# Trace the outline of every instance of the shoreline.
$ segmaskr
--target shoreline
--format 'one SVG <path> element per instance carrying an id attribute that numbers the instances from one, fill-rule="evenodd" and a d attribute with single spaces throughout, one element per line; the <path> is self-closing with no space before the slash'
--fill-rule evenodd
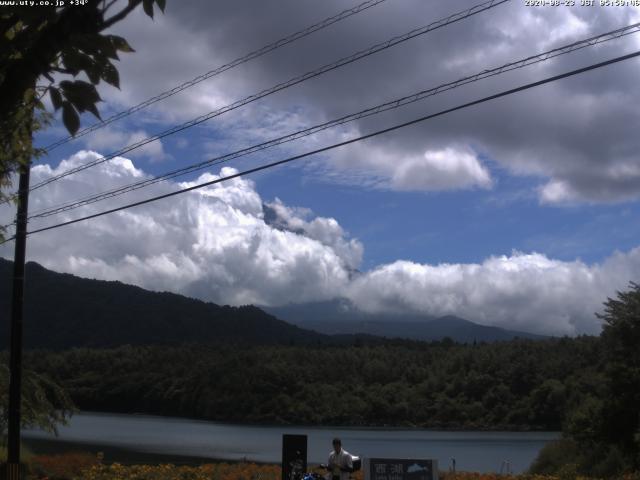
<path id="1" fill-rule="evenodd" d="M 102 463 L 107 464 L 118 463 L 124 465 L 153 465 L 166 464 L 194 466 L 217 463 L 238 463 L 242 460 L 233 460 L 176 454 L 139 451 L 115 446 L 91 443 L 75 442 L 57 439 L 53 440 L 36 438 L 23 437 L 22 442 L 34 455 L 55 455 L 72 452 L 90 453 L 97 456 L 98 452 L 104 453 Z M 250 462 L 258 464 L 261 462 Z"/>
<path id="2" fill-rule="evenodd" d="M 517 428 L 513 425 L 499 425 L 494 427 L 462 426 L 432 426 L 428 427 L 411 424 L 403 425 L 355 425 L 298 424 L 258 422 L 226 421 L 195 417 L 164 415 L 152 413 L 88 410 L 80 410 L 75 413 L 102 416 L 122 415 L 128 417 L 144 417 L 172 421 L 176 420 L 181 421 L 199 422 L 223 426 L 242 427 L 287 428 L 309 428 L 321 430 L 359 430 L 382 431 L 412 431 L 445 432 L 514 433 L 558 433 L 562 430 L 541 429 L 526 427 Z"/>

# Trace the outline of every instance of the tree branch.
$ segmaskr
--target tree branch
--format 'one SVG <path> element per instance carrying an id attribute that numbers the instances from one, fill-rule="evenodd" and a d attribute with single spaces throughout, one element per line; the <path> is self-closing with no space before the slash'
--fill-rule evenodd
<path id="1" fill-rule="evenodd" d="M 73 73 L 67 69 L 59 67 L 52 67 L 51 70 L 56 72 L 66 74 L 73 75 Z"/>
<path id="2" fill-rule="evenodd" d="M 103 9 L 102 11 L 103 15 L 119 0 L 112 0 L 107 4 L 106 5 L 106 0 L 103 0 Z"/>
<path id="3" fill-rule="evenodd" d="M 99 31 L 103 31 L 123 19 L 140 4 L 141 0 L 135 0 L 126 7 L 116 14 L 110 18 L 104 21 Z"/>

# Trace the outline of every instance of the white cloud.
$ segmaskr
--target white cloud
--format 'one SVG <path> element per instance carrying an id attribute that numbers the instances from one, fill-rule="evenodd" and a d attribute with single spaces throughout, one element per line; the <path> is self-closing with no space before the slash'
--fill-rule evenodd
<path id="1" fill-rule="evenodd" d="M 640 99 L 634 80 L 638 75 L 638 62 L 629 61 L 425 123 L 423 128 L 406 129 L 372 141 L 366 148 L 347 147 L 344 152 L 332 151 L 325 180 L 402 190 L 435 190 L 491 187 L 489 174 L 479 161 L 461 163 L 460 151 L 470 146 L 478 149 L 507 175 L 534 175 L 541 179 L 540 200 L 546 203 L 627 201 L 640 198 L 640 181 L 636 175 L 623 180 L 606 172 L 624 165 L 638 164 L 640 115 L 634 107 Z M 640 16 L 637 8 L 528 8 L 521 2 L 511 2 L 286 90 L 203 124 L 202 131 L 216 135 L 188 144 L 201 148 L 203 157 L 222 152 L 220 145 L 241 147 L 323 120 L 332 119 L 386 101 L 635 22 Z M 123 55 L 119 65 L 123 89 L 101 88 L 102 95 L 112 106 L 129 107 L 345 8 L 339 0 L 314 3 L 313 8 L 294 1 L 249 3 L 184 1 L 151 20 L 139 9 L 112 30 L 128 39 L 137 53 Z M 378 42 L 470 7 L 466 0 L 435 3 L 409 0 L 401 4 L 385 3 L 182 92 L 136 115 L 136 131 L 158 131 L 173 123 L 194 118 Z M 356 121 L 350 132 L 367 132 L 470 100 L 539 78 L 627 53 L 640 45 L 640 36 L 636 34 L 529 68 L 486 80 L 384 115 Z M 444 171 L 432 161 L 436 152 L 455 162 Z M 152 158 L 163 155 L 162 145 L 151 145 L 146 154 Z M 326 135 L 327 142 L 342 138 L 342 134 Z M 572 196 L 557 195 L 560 184 Z M 95 141 L 88 148 L 103 149 Z"/>
<path id="2" fill-rule="evenodd" d="M 588 265 L 578 260 L 570 262 L 551 259 L 542 254 L 514 252 L 509 256 L 490 257 L 480 264 L 452 264 L 426 265 L 405 261 L 399 261 L 380 267 L 357 278 L 350 284 L 348 297 L 360 308 L 367 311 L 421 312 L 436 316 L 452 314 L 488 325 L 556 335 L 600 332 L 600 323 L 593 313 L 600 311 L 606 296 L 614 296 L 616 290 L 624 290 L 629 282 L 640 278 L 640 247 L 626 253 L 616 253 L 601 264 Z"/>
<path id="3" fill-rule="evenodd" d="M 403 159 L 397 162 L 395 170 L 392 175 L 391 184 L 396 190 L 442 190 L 467 188 L 477 186 L 484 188 L 488 188 L 493 184 L 489 172 L 480 162 L 476 155 L 468 149 L 455 149 L 450 147 L 440 150 L 431 150 L 425 151 L 423 156 Z"/>
<path id="4" fill-rule="evenodd" d="M 344 231 L 334 218 L 316 217 L 311 220 L 307 220 L 311 213 L 309 210 L 289 207 L 283 204 L 277 197 L 274 202 L 268 203 L 267 207 L 271 208 L 276 217 L 269 222 L 275 226 L 301 233 L 331 248 L 344 261 L 347 268 L 353 270 L 357 269 L 362 260 L 363 250 L 362 244 L 357 239 L 347 239 Z"/>
<path id="5" fill-rule="evenodd" d="M 638 76 L 638 62 L 629 62 L 559 82 L 426 123 L 423 128 L 407 129 L 371 141 L 367 147 L 350 147 L 330 153 L 330 171 L 323 179 L 403 190 L 435 190 L 491 187 L 491 177 L 479 161 L 461 153 L 470 145 L 477 146 L 507 174 L 532 175 L 541 177 L 540 200 L 547 203 L 565 203 L 569 197 L 557 194 L 559 184 L 572 193 L 570 201 L 602 202 L 621 201 L 640 198 L 640 182 L 636 179 L 624 181 L 605 173 L 607 169 L 638 162 L 639 143 L 635 132 L 640 122 L 636 108 L 639 93 L 632 79 Z M 295 115 L 300 110 L 314 118 L 330 119 L 404 95 L 631 23 L 639 16 L 636 8 L 531 9 L 516 1 L 470 18 L 260 101 L 259 107 L 230 114 L 231 119 L 215 121 L 218 128 L 227 131 L 234 125 L 246 124 L 245 128 L 232 130 L 233 140 L 243 145 L 257 137 L 269 138 L 309 122 Z M 167 116 L 205 110 L 241 98 L 382 40 L 469 7 L 468 2 L 454 0 L 437 4 L 410 0 L 402 5 L 381 5 L 351 19 L 221 76 L 210 84 L 183 93 L 184 110 L 169 102 L 165 108 Z M 168 10 L 161 33 L 144 18 L 136 19 L 144 28 L 130 32 L 142 48 L 159 43 L 151 37 L 168 35 L 191 43 L 179 60 L 182 73 L 204 70 L 201 58 L 227 60 L 341 9 L 341 2 L 329 1 L 306 11 L 294 1 L 276 9 L 267 1 L 258 7 L 238 4 L 214 7 L 219 29 L 212 29 L 208 15 L 189 1 L 177 11 Z M 351 132 L 366 132 L 416 117 L 426 111 L 435 111 L 552 74 L 600 61 L 631 50 L 639 41 L 636 34 L 539 65 L 487 80 L 394 112 L 356 122 Z M 174 73 L 152 78 L 130 59 L 125 67 L 141 75 L 128 77 L 145 94 L 149 85 L 165 84 Z M 145 71 L 164 71 L 165 53 L 154 48 L 152 55 L 144 58 Z M 228 43 L 224 31 L 236 31 L 237 42 Z M 202 101 L 203 91 L 214 101 Z M 447 160 L 445 167 L 436 159 L 440 157 Z M 291 122 L 282 122 L 288 112 Z"/>
<path id="6" fill-rule="evenodd" d="M 362 186 L 388 189 L 398 191 L 441 191 L 477 188 L 490 189 L 493 185 L 490 171 L 481 161 L 478 155 L 469 147 L 456 145 L 424 151 L 418 154 L 409 153 L 390 147 L 363 142 L 351 145 L 336 152 L 326 161 L 316 161 L 314 165 L 323 171 L 322 178 L 348 183 L 356 183 Z M 335 142 L 361 135 L 353 130 L 349 133 L 343 132 L 339 138 L 334 138 Z"/>
<path id="7" fill-rule="evenodd" d="M 138 156 L 147 156 L 151 161 L 158 162 L 167 159 L 168 157 L 164 150 L 161 139 L 157 139 L 147 144 L 132 151 L 131 156 L 135 157 Z M 139 130 L 130 134 L 126 142 L 125 146 L 136 144 L 149 138 L 151 136 L 144 131 Z"/>
<path id="8" fill-rule="evenodd" d="M 143 130 L 137 130 L 133 132 L 122 131 L 111 127 L 107 127 L 98 130 L 91 134 L 82 138 L 87 147 L 92 150 L 101 150 L 110 153 L 117 150 L 137 143 L 150 137 L 152 135 Z M 161 161 L 169 158 L 160 139 L 148 143 L 141 147 L 132 150 L 128 155 L 134 158 L 146 157 L 154 162 Z"/>
<path id="9" fill-rule="evenodd" d="M 310 235 L 276 229 L 266 223 L 263 217 L 262 202 L 251 181 L 239 178 L 172 198 L 32 236 L 29 243 L 29 258 L 55 270 L 90 277 L 119 280 L 155 290 L 170 290 L 225 304 L 273 304 L 335 297 L 350 277 L 347 262 L 357 262 L 359 242 L 349 239 L 334 219 L 318 218 L 308 220 Z M 147 177 L 127 159 L 118 158 L 92 169 L 70 176 L 34 192 L 31 203 L 34 212 L 48 205 L 54 205 Z M 55 169 L 45 165 L 32 168 L 33 182 L 39 182 L 69 168 L 98 158 L 95 152 L 79 152 Z M 149 197 L 192 184 L 187 182 L 178 184 L 168 182 L 134 193 L 127 201 Z M 31 221 L 31 228 L 66 220 L 80 212 L 68 213 L 47 221 Z M 111 205 L 99 203 L 82 210 L 83 215 L 93 213 L 112 205 L 126 203 L 121 198 Z M 11 208 L 2 205 L 0 213 L 5 221 L 11 217 Z M 208 181 L 219 177 L 211 174 L 204 174 L 192 183 Z M 8 243 L 0 250 L 4 256 L 11 256 Z M 236 171 L 225 167 L 220 174 L 225 177 Z"/>
<path id="10" fill-rule="evenodd" d="M 540 201 L 543 203 L 554 204 L 569 203 L 577 199 L 577 195 L 566 182 L 559 180 L 551 180 L 546 184 L 539 188 Z"/>
<path id="11" fill-rule="evenodd" d="M 578 17 L 569 9 L 565 9 L 564 17 L 558 26 L 552 27 L 546 43 L 546 45 L 551 46 L 560 42 L 564 42 L 573 38 L 586 36 L 589 32 L 589 23 Z"/>
<path id="12" fill-rule="evenodd" d="M 416 312 L 432 315 L 454 314 L 480 323 L 549 334 L 597 333 L 600 324 L 593 314 L 601 309 L 602 302 L 640 277 L 640 247 L 625 253 L 616 252 L 600 264 L 589 265 L 579 260 L 563 262 L 538 253 L 519 253 L 488 258 L 481 263 L 429 265 L 400 260 L 363 273 L 356 273 L 364 251 L 360 241 L 350 238 L 335 218 L 314 217 L 308 209 L 288 206 L 278 199 L 265 204 L 250 180 L 238 178 L 179 196 L 29 237 L 28 257 L 49 268 L 86 277 L 117 280 L 155 290 L 169 290 L 224 304 L 257 304 L 270 305 L 321 300 L 347 296 L 362 310 Z M 94 168 L 60 180 L 31 194 L 32 211 L 148 177 L 128 159 L 118 158 Z M 47 165 L 33 166 L 32 177 L 35 183 L 98 157 L 98 153 L 82 151 L 53 169 Z M 140 199 L 233 174 L 236 170 L 226 167 L 217 175 L 207 173 L 192 182 L 157 184 L 126 199 Z M 54 219 L 31 221 L 31 229 L 74 217 L 69 212 Z M 13 209 L 0 205 L 0 221 L 10 221 Z M 113 205 L 97 204 L 81 212 L 89 215 Z M 11 243 L 0 247 L 0 255 L 11 257 Z"/>
<path id="13" fill-rule="evenodd" d="M 224 51 L 209 40 L 209 36 L 216 37 L 217 28 L 198 29 L 190 28 L 188 22 L 177 19 L 170 5 L 165 14 L 158 13 L 152 20 L 144 14 L 142 8 L 135 9 L 125 20 L 113 26 L 112 33 L 125 37 L 136 52 L 129 54 L 122 54 L 117 65 L 119 71 L 122 89 L 101 86 L 102 96 L 115 111 L 130 107 L 192 79 L 226 62 Z M 141 115 L 136 115 L 137 122 L 181 122 L 228 104 L 233 101 L 233 88 L 221 85 L 214 80 L 200 83 L 161 102 L 155 103 Z M 196 8 L 192 13 L 198 15 L 196 1 L 190 5 Z M 179 7 L 190 11 L 189 6 Z"/>

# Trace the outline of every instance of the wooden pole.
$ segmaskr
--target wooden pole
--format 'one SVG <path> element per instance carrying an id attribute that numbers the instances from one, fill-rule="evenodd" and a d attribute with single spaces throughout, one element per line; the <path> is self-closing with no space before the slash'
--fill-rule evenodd
<path id="1" fill-rule="evenodd" d="M 23 314 L 27 223 L 30 171 L 30 161 L 28 159 L 26 164 L 21 165 L 20 170 L 15 242 L 13 281 L 10 344 L 10 372 L 8 417 L 8 444 L 6 474 L 6 480 L 20 480 L 22 469 L 20 463 L 20 435 L 22 375 Z"/>

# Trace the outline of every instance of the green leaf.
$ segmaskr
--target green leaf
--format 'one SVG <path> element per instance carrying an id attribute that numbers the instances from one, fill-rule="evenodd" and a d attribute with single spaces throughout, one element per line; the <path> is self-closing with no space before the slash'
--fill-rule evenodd
<path id="1" fill-rule="evenodd" d="M 117 50 L 112 40 L 111 35 L 104 35 L 96 33 L 88 33 L 90 34 L 74 35 L 74 48 L 83 52 L 88 55 L 93 56 L 93 62 L 101 64 L 104 57 L 114 59 L 118 59 Z"/>
<path id="2" fill-rule="evenodd" d="M 99 112 L 95 104 L 92 104 L 87 106 L 86 110 L 90 112 L 97 118 L 100 120 L 102 120 Z"/>
<path id="3" fill-rule="evenodd" d="M 116 87 L 116 88 L 120 88 L 119 79 L 119 74 L 117 69 L 111 63 L 107 63 L 109 64 L 104 65 L 101 75 L 102 79 L 109 84 Z"/>
<path id="4" fill-rule="evenodd" d="M 35 110 L 39 110 L 43 112 L 46 112 L 46 109 L 44 105 L 40 100 L 36 100 L 34 104 L 34 108 Z"/>
<path id="5" fill-rule="evenodd" d="M 79 128 L 80 124 L 79 117 L 76 111 L 70 102 L 66 101 L 62 103 L 62 116 L 63 122 L 65 126 L 71 135 L 75 135 Z"/>
<path id="6" fill-rule="evenodd" d="M 156 0 L 156 3 L 162 12 L 164 13 L 165 8 L 166 4 L 166 0 Z"/>
<path id="7" fill-rule="evenodd" d="M 102 54 L 102 50 L 99 45 L 95 38 L 100 35 L 94 34 L 78 34 L 74 36 L 74 46 L 78 49 L 89 55 L 97 56 Z"/>
<path id="8" fill-rule="evenodd" d="M 71 51 L 63 55 L 63 61 L 68 69 L 68 65 L 72 66 L 74 71 L 71 73 L 75 76 L 81 71 L 85 72 L 87 76 L 93 84 L 98 84 L 100 80 L 101 65 L 90 56 L 80 52 L 81 51 Z"/>
<path id="9" fill-rule="evenodd" d="M 94 55 L 95 59 L 100 61 L 101 57 L 106 57 L 110 59 L 118 59 L 117 49 L 109 37 L 101 34 L 96 34 L 94 40 L 99 49 L 99 54 Z"/>
<path id="10" fill-rule="evenodd" d="M 65 68 L 70 71 L 73 76 L 76 76 L 80 71 L 85 69 L 87 64 L 87 56 L 72 48 L 67 49 L 61 53 L 61 57 Z"/>
<path id="11" fill-rule="evenodd" d="M 32 102 L 36 97 L 37 93 L 35 89 L 36 88 L 29 88 L 24 91 L 23 97 L 23 101 L 28 104 Z"/>
<path id="12" fill-rule="evenodd" d="M 69 101 L 78 112 L 90 111 L 95 114 L 95 103 L 102 101 L 94 85 L 83 81 L 64 81 L 60 82 L 60 86 L 67 101 Z"/>
<path id="13" fill-rule="evenodd" d="M 10 41 L 14 40 L 16 34 L 16 30 L 14 27 L 10 27 L 5 33 L 5 38 Z"/>
<path id="14" fill-rule="evenodd" d="M 51 87 L 50 87 L 49 91 L 51 99 L 52 104 L 55 110 L 56 111 L 60 109 L 62 105 L 62 97 L 59 90 L 57 88 Z"/>
<path id="15" fill-rule="evenodd" d="M 83 104 L 90 103 L 95 103 L 101 100 L 101 99 L 94 85 L 84 81 L 78 80 L 74 81 L 64 81 L 60 82 L 60 86 L 65 96 L 69 100 L 73 103 Z"/>
<path id="16" fill-rule="evenodd" d="M 118 51 L 129 53 L 136 52 L 128 43 L 124 38 L 114 35 L 107 35 L 106 37 L 109 39 L 115 49 Z"/>
<path id="17" fill-rule="evenodd" d="M 100 81 L 101 76 L 99 67 L 97 65 L 93 64 L 92 65 L 92 66 L 84 70 L 92 84 L 97 85 Z"/>
<path id="18" fill-rule="evenodd" d="M 154 16 L 153 7 L 154 0 L 143 0 L 143 8 L 145 13 L 151 18 Z"/>

